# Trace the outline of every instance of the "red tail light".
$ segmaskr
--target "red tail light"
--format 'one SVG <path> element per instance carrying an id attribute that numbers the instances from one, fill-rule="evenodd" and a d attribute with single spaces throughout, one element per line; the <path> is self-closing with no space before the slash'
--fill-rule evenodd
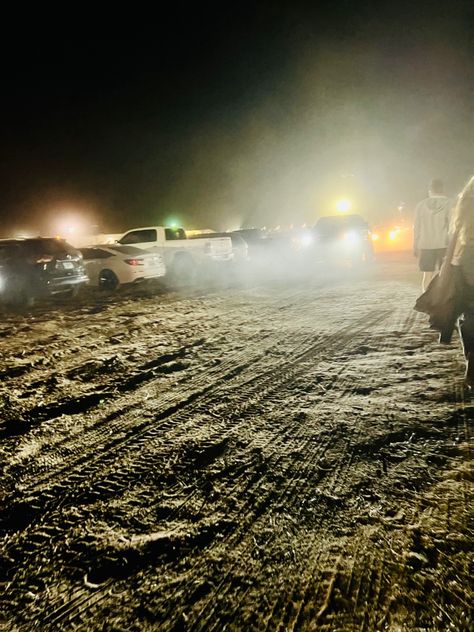
<path id="1" fill-rule="evenodd" d="M 131 259 L 125 259 L 125 262 L 130 265 L 134 266 L 143 265 L 144 261 L 144 259 L 140 258 L 133 258 Z"/>

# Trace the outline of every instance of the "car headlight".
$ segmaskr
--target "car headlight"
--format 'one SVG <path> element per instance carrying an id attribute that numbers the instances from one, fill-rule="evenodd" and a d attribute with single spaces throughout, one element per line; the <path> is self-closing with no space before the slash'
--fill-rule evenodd
<path id="1" fill-rule="evenodd" d="M 351 245 L 357 244 L 360 240 L 360 237 L 356 231 L 347 231 L 343 236 L 343 240 L 346 244 Z"/>
<path id="2" fill-rule="evenodd" d="M 390 241 L 395 241 L 398 237 L 400 233 L 400 229 L 394 229 L 389 232 L 389 237 Z"/>
<path id="3" fill-rule="evenodd" d="M 309 234 L 305 234 L 300 237 L 300 245 L 304 247 L 306 247 L 310 246 L 313 242 L 314 241 L 312 235 L 308 233 Z"/>

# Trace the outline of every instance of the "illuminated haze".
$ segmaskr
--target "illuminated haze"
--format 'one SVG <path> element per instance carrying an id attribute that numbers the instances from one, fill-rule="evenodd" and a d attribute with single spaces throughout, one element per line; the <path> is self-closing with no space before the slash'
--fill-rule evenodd
<path id="1" fill-rule="evenodd" d="M 388 216 L 402 200 L 410 210 L 435 175 L 444 179 L 449 193 L 455 193 L 474 169 L 472 22 L 465 3 L 453 3 L 446 14 L 386 8 L 381 14 L 362 7 L 356 16 L 329 8 L 310 13 L 263 8 L 251 16 L 223 18 L 185 34 L 180 48 L 145 40 L 123 49 L 123 39 L 91 42 L 80 55 L 72 53 L 59 63 L 53 50 L 40 51 L 40 62 L 30 68 L 23 59 L 18 60 L 25 81 L 20 85 L 10 72 L 10 96 L 4 106 L 3 128 L 6 135 L 1 166 L 3 232 L 28 229 L 54 233 L 60 217 L 76 215 L 108 232 L 118 232 L 134 226 L 161 223 L 171 216 L 189 227 L 224 229 L 240 227 L 311 222 L 319 215 L 332 211 L 337 197 L 351 197 L 356 209 L 374 221 Z"/>

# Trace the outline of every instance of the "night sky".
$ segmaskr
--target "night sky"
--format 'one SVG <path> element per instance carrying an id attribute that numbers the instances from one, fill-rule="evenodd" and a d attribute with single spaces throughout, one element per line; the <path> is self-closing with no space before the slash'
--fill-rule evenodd
<path id="1" fill-rule="evenodd" d="M 460 2 L 375 3 L 336 1 L 297 6 L 289 3 L 257 3 L 253 8 L 236 10 L 223 3 L 219 13 L 194 5 L 174 4 L 173 14 L 150 14 L 114 16 L 114 22 L 88 13 L 56 16 L 3 21 L 0 174 L 1 237 L 24 229 L 53 233 L 64 215 L 78 216 L 108 232 L 120 232 L 134 226 L 157 224 L 174 217 L 186 226 L 219 229 L 309 221 L 332 210 L 335 200 L 342 195 L 353 198 L 356 209 L 373 220 L 388 216 L 402 200 L 409 210 L 424 193 L 432 176 L 444 178 L 448 192 L 455 194 L 474 169 L 474 21 L 471 2 Z"/>

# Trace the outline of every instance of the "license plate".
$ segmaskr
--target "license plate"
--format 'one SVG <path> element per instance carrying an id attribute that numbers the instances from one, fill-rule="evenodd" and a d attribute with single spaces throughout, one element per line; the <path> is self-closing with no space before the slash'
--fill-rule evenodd
<path id="1" fill-rule="evenodd" d="M 61 263 L 65 269 L 73 269 L 74 267 L 74 266 L 73 262 L 65 261 Z"/>

